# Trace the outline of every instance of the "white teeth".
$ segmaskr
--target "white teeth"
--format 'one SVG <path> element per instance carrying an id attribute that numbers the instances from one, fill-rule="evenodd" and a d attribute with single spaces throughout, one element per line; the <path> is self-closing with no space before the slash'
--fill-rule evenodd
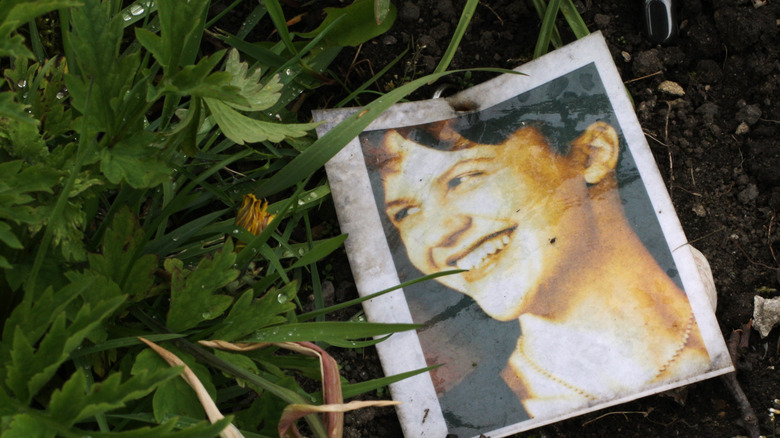
<path id="1" fill-rule="evenodd" d="M 465 256 L 457 261 L 456 265 L 458 269 L 469 270 L 483 265 L 488 260 L 488 256 L 498 253 L 509 243 L 510 239 L 509 235 L 504 235 L 500 238 L 495 238 L 487 241 L 480 245 Z"/>

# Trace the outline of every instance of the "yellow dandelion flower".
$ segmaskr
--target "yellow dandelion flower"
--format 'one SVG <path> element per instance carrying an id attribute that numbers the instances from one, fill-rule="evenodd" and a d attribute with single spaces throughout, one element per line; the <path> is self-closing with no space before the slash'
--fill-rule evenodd
<path id="1" fill-rule="evenodd" d="M 240 226 L 246 229 L 254 235 L 259 235 L 270 223 L 274 219 L 275 215 L 267 213 L 268 203 L 265 201 L 259 200 L 252 194 L 245 194 L 243 197 L 243 202 L 237 214 L 235 223 Z"/>

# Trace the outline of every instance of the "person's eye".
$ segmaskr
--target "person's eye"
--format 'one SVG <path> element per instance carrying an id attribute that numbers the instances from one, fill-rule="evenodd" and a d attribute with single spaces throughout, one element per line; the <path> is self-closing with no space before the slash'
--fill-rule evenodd
<path id="1" fill-rule="evenodd" d="M 415 214 L 420 211 L 420 208 L 415 206 L 409 206 L 398 209 L 393 215 L 393 219 L 397 224 L 409 216 Z"/>
<path id="2" fill-rule="evenodd" d="M 456 188 L 462 184 L 474 179 L 484 174 L 480 171 L 473 171 L 471 172 L 464 173 L 454 177 L 447 182 L 447 187 L 449 191 Z"/>

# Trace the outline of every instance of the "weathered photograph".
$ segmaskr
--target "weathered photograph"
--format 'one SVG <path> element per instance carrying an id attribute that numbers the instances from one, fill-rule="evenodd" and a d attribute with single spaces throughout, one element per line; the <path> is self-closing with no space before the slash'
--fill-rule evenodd
<path id="1" fill-rule="evenodd" d="M 441 286 L 469 297 L 479 308 L 469 308 L 471 322 L 462 320 L 452 306 L 434 310 L 439 288 L 428 286 L 406 289 L 415 322 L 427 324 L 420 339 L 430 365 L 444 364 L 441 370 L 434 371 L 436 388 L 452 426 L 477 432 L 506 425 L 490 416 L 465 401 L 479 397 L 467 380 L 478 379 L 479 387 L 505 390 L 490 379 L 501 380 L 521 404 L 517 419 L 554 416 L 626 395 L 656 384 L 701 374 L 710 368 L 710 359 L 685 292 L 679 284 L 669 250 L 660 244 L 653 254 L 636 234 L 642 233 L 648 241 L 665 241 L 641 185 L 622 199 L 619 186 L 637 182 L 637 173 L 622 141 L 595 68 L 590 65 L 484 111 L 429 124 L 363 133 L 361 143 L 396 266 L 412 265 L 401 279 L 453 269 L 465 271 L 437 279 Z M 475 354 L 448 355 L 471 344 L 496 345 Z M 452 331 L 478 334 L 465 345 L 448 341 Z M 474 327 L 486 319 L 478 313 L 507 324 L 490 324 L 487 332 Z M 632 225 L 623 210 L 651 218 Z M 452 318 L 457 320 L 441 331 L 434 326 Z M 479 371 L 483 356 L 490 371 Z M 504 362 L 492 363 L 498 354 Z M 450 363 L 465 358 L 467 364 Z M 457 391 L 461 384 L 470 390 Z"/>
<path id="2" fill-rule="evenodd" d="M 554 75 L 512 95 L 495 92 L 470 110 L 452 112 L 450 117 L 426 116 L 423 102 L 418 113 L 408 104 L 377 128 L 364 131 L 350 157 L 353 167 L 367 174 L 371 205 L 361 214 L 378 216 L 381 227 L 365 235 L 384 241 L 399 283 L 446 271 L 453 273 L 404 288 L 403 299 L 412 322 L 423 325 L 416 334 L 425 364 L 434 368 L 428 374 L 447 432 L 461 437 L 505 435 L 726 372 L 732 369 L 717 327 L 712 324 L 712 307 L 694 306 L 685 284 L 701 294 L 702 277 L 693 268 L 680 269 L 672 253 L 685 245 L 670 242 L 664 232 L 674 214 L 651 200 L 665 195 L 662 185 L 649 192 L 596 63 L 587 61 L 565 73 Z M 348 231 L 358 223 L 347 213 L 341 215 Z M 368 302 L 366 308 L 381 316 L 381 304 Z M 334 197 L 338 201 L 341 179 L 334 179 Z M 467 102 L 480 94 L 458 97 Z M 391 354 L 403 356 L 397 345 Z M 350 257 L 359 257 L 360 250 L 352 250 Z M 353 247 L 367 246 L 353 240 Z"/>

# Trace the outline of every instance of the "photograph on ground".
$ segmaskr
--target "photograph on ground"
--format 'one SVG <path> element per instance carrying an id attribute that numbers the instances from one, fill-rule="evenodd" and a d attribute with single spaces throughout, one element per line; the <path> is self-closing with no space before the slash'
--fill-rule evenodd
<path id="1" fill-rule="evenodd" d="M 490 106 L 425 123 L 407 124 L 420 116 L 407 108 L 401 114 L 412 114 L 391 127 L 366 131 L 359 136 L 359 157 L 353 157 L 354 165 L 365 170 L 381 228 L 376 238 L 384 238 L 400 283 L 448 270 L 461 271 L 404 288 L 404 298 L 413 322 L 423 325 L 416 333 L 427 366 L 440 366 L 429 373 L 447 432 L 463 437 L 485 435 L 498 436 L 586 412 L 728 371 L 731 365 L 713 318 L 698 319 L 710 309 L 694 309 L 689 295 L 667 239 L 596 65 L 590 62 Z"/>

